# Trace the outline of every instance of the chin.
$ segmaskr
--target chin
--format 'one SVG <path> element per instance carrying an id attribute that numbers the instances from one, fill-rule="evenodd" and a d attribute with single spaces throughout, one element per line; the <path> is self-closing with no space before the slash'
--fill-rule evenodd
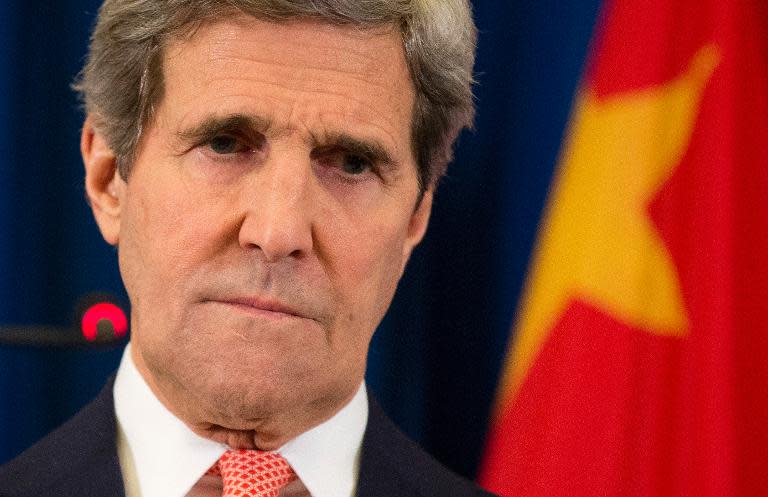
<path id="1" fill-rule="evenodd" d="M 313 404 L 323 403 L 323 398 L 333 396 L 333 391 L 339 387 L 328 376 L 330 368 L 314 368 L 283 356 L 278 360 L 272 355 L 265 356 L 254 354 L 240 362 L 224 361 L 212 354 L 205 362 L 198 364 L 188 361 L 174 361 L 165 363 L 161 374 L 167 378 L 166 387 L 173 389 L 169 396 L 179 398 L 177 404 L 184 405 L 187 412 L 185 417 L 193 419 L 195 423 L 205 422 L 232 429 L 250 430 L 270 419 L 293 416 L 298 412 L 314 410 Z"/>
<path id="2" fill-rule="evenodd" d="M 300 334 L 279 334 L 269 331 L 261 335 L 262 339 L 248 342 L 239 341 L 236 333 L 216 334 L 205 328 L 179 327 L 184 336 L 154 335 L 154 343 L 144 343 L 144 360 L 157 388 L 153 388 L 172 412 L 192 427 L 216 426 L 225 431 L 247 431 L 254 440 L 283 439 L 282 435 L 272 435 L 284 429 L 296 435 L 331 417 L 354 395 L 362 379 L 364 365 L 345 359 L 330 349 L 324 335 L 315 335 L 308 339 Z"/>

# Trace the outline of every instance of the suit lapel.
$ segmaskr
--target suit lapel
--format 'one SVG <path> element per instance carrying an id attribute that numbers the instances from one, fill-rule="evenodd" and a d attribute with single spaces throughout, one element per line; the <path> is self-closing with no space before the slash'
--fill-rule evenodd
<path id="1" fill-rule="evenodd" d="M 401 449 L 405 441 L 405 437 L 388 418 L 374 398 L 369 395 L 369 416 L 363 440 L 358 487 L 356 497 L 375 497 L 392 496 L 405 497 L 418 495 L 416 490 L 398 461 L 406 456 Z"/>
<path id="2" fill-rule="evenodd" d="M 0 493 L 9 497 L 33 495 L 40 497 L 124 497 L 124 490 L 116 447 L 116 425 L 112 392 L 113 377 L 102 390 L 98 397 L 67 422 L 5 466 L 0 471 Z"/>

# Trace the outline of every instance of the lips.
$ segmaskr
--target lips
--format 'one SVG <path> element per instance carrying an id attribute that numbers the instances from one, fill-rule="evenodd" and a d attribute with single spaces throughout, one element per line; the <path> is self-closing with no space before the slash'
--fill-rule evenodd
<path id="1" fill-rule="evenodd" d="M 210 299 L 209 302 L 214 302 L 232 307 L 240 311 L 263 317 L 273 318 L 287 318 L 287 317 L 311 319 L 304 315 L 296 309 L 279 301 L 254 297 L 227 297 L 225 298 Z"/>

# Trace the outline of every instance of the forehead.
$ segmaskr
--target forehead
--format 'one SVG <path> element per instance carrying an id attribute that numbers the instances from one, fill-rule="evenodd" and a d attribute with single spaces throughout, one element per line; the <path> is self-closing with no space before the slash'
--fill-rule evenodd
<path id="1" fill-rule="evenodd" d="M 231 19 L 206 23 L 186 36 L 174 40 L 166 47 L 164 65 L 165 96 L 162 103 L 181 127 L 209 113 L 259 113 L 285 130 L 298 131 L 302 128 L 337 128 L 341 126 L 355 127 L 362 133 L 376 134 L 401 149 L 404 141 L 409 142 L 414 92 L 404 53 L 401 35 L 394 26 L 366 30 L 356 26 L 338 26 L 312 20 L 269 22 L 246 16 L 239 16 Z"/>

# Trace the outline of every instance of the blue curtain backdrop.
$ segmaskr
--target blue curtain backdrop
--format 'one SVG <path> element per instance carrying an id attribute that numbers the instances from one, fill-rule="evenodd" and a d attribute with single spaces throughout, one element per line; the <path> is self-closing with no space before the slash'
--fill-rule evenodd
<path id="1" fill-rule="evenodd" d="M 598 0 L 474 0 L 475 18 L 481 32 L 477 66 L 479 109 L 475 132 L 462 135 L 454 164 L 440 186 L 428 235 L 413 257 L 390 310 L 375 337 L 369 360 L 368 383 L 390 414 L 403 429 L 454 470 L 473 477 L 482 447 L 488 414 L 526 266 L 598 8 Z M 82 167 L 78 150 L 79 131 L 83 116 L 69 85 L 81 66 L 98 0 L 0 1 L 0 325 L 66 325 L 72 322 L 74 307 L 82 295 L 103 290 L 124 297 L 113 250 L 102 241 L 84 199 Z M 0 463 L 10 459 L 74 413 L 93 396 L 116 367 L 121 350 L 51 350 L 0 346 Z"/>

